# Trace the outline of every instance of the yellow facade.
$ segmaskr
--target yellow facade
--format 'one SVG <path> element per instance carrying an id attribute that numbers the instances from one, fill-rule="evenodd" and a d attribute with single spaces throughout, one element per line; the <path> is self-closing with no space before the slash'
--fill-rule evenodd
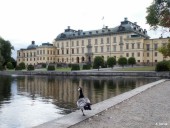
<path id="1" fill-rule="evenodd" d="M 125 18 L 120 24 L 119 26 L 112 28 L 105 27 L 101 29 L 97 30 L 86 31 L 80 30 L 74 30 L 69 27 L 62 33 L 57 36 L 53 42 L 53 46 L 48 47 L 42 46 L 36 47 L 36 49 L 30 50 L 22 50 L 22 49 L 18 51 L 17 59 L 17 63 L 24 62 L 27 64 L 31 64 L 35 65 L 39 63 L 68 63 L 66 64 L 75 63 L 92 63 L 96 56 L 102 56 L 105 61 L 110 57 L 115 57 L 117 61 L 121 56 L 128 58 L 131 57 L 135 57 L 137 64 L 155 64 L 155 63 L 163 60 L 162 54 L 158 52 L 158 48 L 168 43 L 169 38 L 165 38 L 149 39 L 149 37 L 146 30 L 141 28 L 137 23 L 133 23 L 129 21 Z M 28 56 L 24 56 L 24 54 L 27 55 Z"/>

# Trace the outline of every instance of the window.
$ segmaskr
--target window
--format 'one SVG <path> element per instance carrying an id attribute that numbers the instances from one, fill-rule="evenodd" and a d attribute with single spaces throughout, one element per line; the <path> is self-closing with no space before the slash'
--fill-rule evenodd
<path id="1" fill-rule="evenodd" d="M 82 49 L 82 53 L 84 53 L 84 46 Z"/>
<path id="2" fill-rule="evenodd" d="M 132 57 L 134 57 L 134 53 L 132 53 Z"/>
<path id="3" fill-rule="evenodd" d="M 103 52 L 103 46 L 101 46 L 101 52 Z"/>
<path id="4" fill-rule="evenodd" d="M 140 57 L 140 52 L 138 52 L 138 57 Z"/>
<path id="5" fill-rule="evenodd" d="M 138 60 L 138 63 L 140 63 L 140 60 Z"/>
<path id="6" fill-rule="evenodd" d="M 74 41 L 72 41 L 72 46 L 74 46 Z"/>
<path id="7" fill-rule="evenodd" d="M 149 51 L 147 54 L 147 57 L 149 57 Z"/>
<path id="8" fill-rule="evenodd" d="M 123 43 L 123 39 L 121 35 L 120 38 L 120 43 Z"/>
<path id="9" fill-rule="evenodd" d="M 129 53 L 126 53 L 126 57 L 129 57 Z"/>
<path id="10" fill-rule="evenodd" d="M 107 40 L 107 44 L 109 44 L 110 43 L 109 38 L 108 36 Z"/>
<path id="11" fill-rule="evenodd" d="M 116 45 L 113 46 L 113 51 L 116 52 Z"/>
<path id="12" fill-rule="evenodd" d="M 134 43 L 132 43 L 132 49 L 134 49 Z"/>
<path id="13" fill-rule="evenodd" d="M 123 49 L 122 45 L 120 45 L 120 46 L 120 50 L 122 53 Z"/>
<path id="14" fill-rule="evenodd" d="M 67 49 L 66 52 L 66 54 L 69 54 L 69 49 Z"/>
<path id="15" fill-rule="evenodd" d="M 116 43 L 116 37 L 113 37 L 114 43 Z"/>
<path id="16" fill-rule="evenodd" d="M 146 44 L 146 49 L 148 52 L 150 48 L 150 44 Z"/>
<path id="17" fill-rule="evenodd" d="M 129 44 L 126 44 L 126 49 L 129 49 Z"/>
<path id="18" fill-rule="evenodd" d="M 62 50 L 62 54 L 64 54 L 64 50 Z"/>
<path id="19" fill-rule="evenodd" d="M 74 54 L 74 49 L 72 49 L 72 54 Z"/>
<path id="20" fill-rule="evenodd" d="M 88 45 L 91 45 L 91 39 L 88 39 Z"/>
<path id="21" fill-rule="evenodd" d="M 82 46 L 84 46 L 84 40 L 82 40 Z"/>
<path id="22" fill-rule="evenodd" d="M 79 48 L 77 48 L 77 54 L 79 54 Z"/>
<path id="23" fill-rule="evenodd" d="M 140 43 L 137 43 L 137 48 L 140 49 Z"/>
<path id="24" fill-rule="evenodd" d="M 68 47 L 68 42 L 66 42 L 66 47 Z"/>
<path id="25" fill-rule="evenodd" d="M 154 50 L 157 50 L 158 48 L 158 44 L 154 44 Z"/>
<path id="26" fill-rule="evenodd" d="M 43 54 L 45 54 L 45 50 L 43 50 Z"/>
<path id="27" fill-rule="evenodd" d="M 101 44 L 103 44 L 103 38 L 101 38 Z"/>
<path id="28" fill-rule="evenodd" d="M 107 46 L 107 52 L 111 51 L 110 50 L 110 46 Z"/>
<path id="29" fill-rule="evenodd" d="M 95 45 L 99 44 L 98 43 L 98 40 L 96 38 L 95 40 Z"/>
<path id="30" fill-rule="evenodd" d="M 77 46 L 79 46 L 79 41 L 77 41 Z"/>
<path id="31" fill-rule="evenodd" d="M 99 52 L 98 51 L 98 46 L 95 46 L 95 53 Z"/>
<path id="32" fill-rule="evenodd" d="M 60 51 L 58 48 L 58 56 Z"/>
<path id="33" fill-rule="evenodd" d="M 157 52 L 155 52 L 155 56 L 157 56 Z"/>

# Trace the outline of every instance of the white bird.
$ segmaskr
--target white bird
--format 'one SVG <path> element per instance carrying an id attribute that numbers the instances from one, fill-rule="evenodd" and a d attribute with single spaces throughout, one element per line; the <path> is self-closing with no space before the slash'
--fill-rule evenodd
<path id="1" fill-rule="evenodd" d="M 79 99 L 77 102 L 77 105 L 80 110 L 81 108 L 81 110 L 83 114 L 84 117 L 85 115 L 83 111 L 84 110 L 91 110 L 91 104 L 89 99 L 85 97 L 84 98 L 83 92 L 81 87 L 79 87 L 78 90 L 80 92 Z"/>

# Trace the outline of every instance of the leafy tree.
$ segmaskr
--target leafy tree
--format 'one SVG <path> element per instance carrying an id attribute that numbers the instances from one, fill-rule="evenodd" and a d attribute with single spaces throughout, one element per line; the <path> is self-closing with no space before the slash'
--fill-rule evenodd
<path id="1" fill-rule="evenodd" d="M 152 4 L 147 8 L 147 13 L 148 13 L 146 17 L 147 22 L 151 27 L 155 29 L 159 26 L 161 26 L 165 28 L 168 28 L 170 31 L 170 0 L 154 0 Z"/>
<path id="2" fill-rule="evenodd" d="M 26 68 L 26 66 L 24 62 L 20 62 L 22 63 L 19 63 L 19 67 L 21 67 L 21 70 Z"/>
<path id="3" fill-rule="evenodd" d="M 93 68 L 100 70 L 99 69 L 100 65 L 102 68 L 104 65 L 104 60 L 102 56 L 96 56 L 94 59 Z"/>
<path id="4" fill-rule="evenodd" d="M 29 66 L 28 64 L 27 70 L 29 71 L 34 70 L 34 66 L 30 64 Z"/>
<path id="5" fill-rule="evenodd" d="M 12 50 L 14 50 L 14 48 L 9 41 L 7 41 L 0 37 L 0 54 L 2 58 L 0 59 L 3 60 L 3 65 L 6 61 L 6 63 L 12 60 L 11 59 Z"/>
<path id="6" fill-rule="evenodd" d="M 167 58 L 169 56 L 170 58 L 170 40 L 169 38 L 169 43 L 168 44 L 163 46 L 159 48 L 158 49 L 159 52 L 162 53 L 164 58 Z"/>
<path id="7" fill-rule="evenodd" d="M 8 69 L 14 69 L 14 67 L 12 63 L 10 62 L 8 62 L 6 66 L 7 66 Z"/>
<path id="8" fill-rule="evenodd" d="M 115 57 L 109 57 L 107 61 L 107 64 L 108 66 L 113 68 L 114 65 L 116 65 L 116 61 Z"/>
<path id="9" fill-rule="evenodd" d="M 118 64 L 122 66 L 123 68 L 126 64 L 127 66 L 127 58 L 123 57 L 120 57 L 118 60 Z"/>
<path id="10" fill-rule="evenodd" d="M 130 57 L 129 59 L 128 57 L 128 64 L 132 66 L 132 68 L 135 63 L 136 65 L 136 59 L 134 57 Z"/>

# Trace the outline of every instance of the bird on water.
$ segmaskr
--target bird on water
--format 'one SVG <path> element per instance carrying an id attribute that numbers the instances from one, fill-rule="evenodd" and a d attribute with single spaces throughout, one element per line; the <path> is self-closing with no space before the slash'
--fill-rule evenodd
<path id="1" fill-rule="evenodd" d="M 81 108 L 81 110 L 83 114 L 84 117 L 85 115 L 83 111 L 84 110 L 91 110 L 91 105 L 90 100 L 86 97 L 84 97 L 83 92 L 81 87 L 79 87 L 78 90 L 80 93 L 79 98 L 77 102 L 77 106 L 80 110 Z"/>

